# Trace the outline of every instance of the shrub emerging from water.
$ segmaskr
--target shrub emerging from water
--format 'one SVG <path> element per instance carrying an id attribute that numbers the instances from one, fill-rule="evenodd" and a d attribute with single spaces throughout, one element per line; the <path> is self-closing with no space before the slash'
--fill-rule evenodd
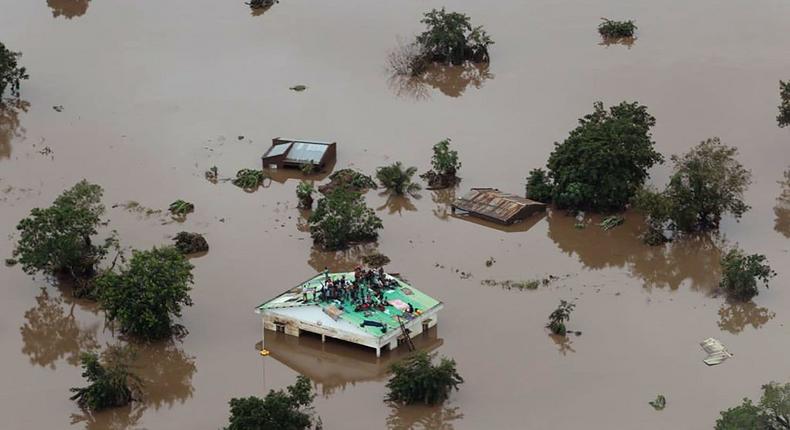
<path id="1" fill-rule="evenodd" d="M 319 191 L 324 194 L 327 194 L 339 187 L 344 187 L 351 191 L 362 193 L 370 189 L 377 189 L 377 185 L 371 176 L 366 175 L 353 169 L 348 168 L 339 170 L 331 174 L 329 177 L 330 182 L 319 187 Z"/>
<path id="2" fill-rule="evenodd" d="M 254 191 L 262 185 L 267 176 L 262 170 L 248 169 L 242 169 L 237 172 L 236 177 L 232 181 L 233 184 L 249 192 Z"/>
<path id="3" fill-rule="evenodd" d="M 82 377 L 89 382 L 89 386 L 69 389 L 74 393 L 70 400 L 76 400 L 80 407 L 93 411 L 122 406 L 139 399 L 142 385 L 140 378 L 130 371 L 130 367 L 132 359 L 132 351 L 127 347 L 110 347 L 101 357 L 93 352 L 81 353 L 80 360 L 83 370 Z"/>
<path id="4" fill-rule="evenodd" d="M 600 101 L 594 104 L 594 111 L 579 120 L 579 126 L 571 132 L 564 142 L 557 143 L 547 162 L 551 184 L 534 172 L 532 179 L 538 183 L 542 192 L 552 189 L 552 200 L 558 207 L 572 210 L 621 211 L 647 179 L 649 168 L 664 161 L 662 155 L 655 151 L 650 129 L 655 123 L 655 118 L 648 113 L 646 107 L 635 103 L 623 102 L 606 110 Z"/>
<path id="5" fill-rule="evenodd" d="M 26 72 L 26 68 L 18 65 L 18 58 L 21 57 L 21 53 L 11 51 L 0 41 L 0 103 L 5 90 L 9 89 L 10 95 L 14 97 L 19 97 L 20 82 L 29 78 Z"/>
<path id="6" fill-rule="evenodd" d="M 637 27 L 632 20 L 624 21 L 618 21 L 606 19 L 604 18 L 602 23 L 598 27 L 598 31 L 601 36 L 606 39 L 613 39 L 632 38 L 637 30 Z"/>
<path id="7" fill-rule="evenodd" d="M 105 207 L 101 202 L 103 191 L 102 187 L 83 180 L 58 196 L 49 208 L 33 208 L 29 216 L 21 220 L 16 227 L 21 235 L 13 252 L 25 272 L 31 274 L 39 272 L 49 275 L 65 275 L 77 281 L 88 281 L 96 274 L 97 266 L 111 248 L 118 246 L 115 236 L 110 237 L 100 244 L 94 244 L 98 227 L 104 223 L 102 216 L 105 212 Z"/>
<path id="8" fill-rule="evenodd" d="M 549 316 L 549 322 L 546 327 L 550 329 L 554 335 L 565 336 L 567 332 L 565 322 L 569 321 L 571 314 L 575 307 L 575 304 L 562 300 L 559 305 Z"/>
<path id="9" fill-rule="evenodd" d="M 299 206 L 300 208 L 309 210 L 312 209 L 313 201 L 313 195 L 315 191 L 314 186 L 310 183 L 305 181 L 301 181 L 297 186 L 296 190 L 296 194 L 299 201 Z"/>
<path id="10" fill-rule="evenodd" d="M 372 254 L 363 256 L 361 261 L 366 265 L 373 268 L 377 268 L 382 267 L 390 263 L 390 258 L 382 253 L 377 252 Z"/>
<path id="11" fill-rule="evenodd" d="M 550 203 L 552 198 L 553 188 L 549 177 L 544 169 L 537 168 L 532 170 L 527 178 L 526 189 L 526 197 L 532 200 L 544 203 Z"/>
<path id="12" fill-rule="evenodd" d="M 381 219 L 375 215 L 374 211 L 367 206 L 361 194 L 342 188 L 337 188 L 318 201 L 316 209 L 308 219 L 311 235 L 315 242 L 327 249 L 334 250 L 346 248 L 350 243 L 372 241 L 378 238 L 378 230 L 383 227 Z"/>
<path id="13" fill-rule="evenodd" d="M 188 214 L 194 212 L 195 208 L 194 204 L 183 200 L 179 199 L 170 204 L 168 209 L 171 214 L 174 218 L 181 219 L 185 219 Z"/>
<path id="14" fill-rule="evenodd" d="M 417 171 L 416 167 L 409 167 L 404 169 L 401 162 L 396 162 L 388 166 L 379 167 L 376 171 L 376 177 L 383 187 L 398 195 L 413 194 L 420 190 L 420 185 L 412 181 L 412 178 Z"/>
<path id="15" fill-rule="evenodd" d="M 737 248 L 733 248 L 724 254 L 721 259 L 721 265 L 722 271 L 720 283 L 720 287 L 731 296 L 740 300 L 748 300 L 755 296 L 759 293 L 757 286 L 758 281 L 762 281 L 766 288 L 770 280 L 776 274 L 767 263 L 767 259 L 764 255 L 756 254 L 747 255 L 741 250 Z"/>
<path id="16" fill-rule="evenodd" d="M 193 278 L 191 271 L 193 267 L 181 252 L 174 247 L 155 248 L 147 251 L 134 251 L 127 267 L 121 269 L 119 273 L 109 271 L 96 278 L 100 306 L 105 310 L 108 321 L 118 323 L 121 332 L 144 340 L 159 340 L 175 334 L 180 335 L 187 331 L 181 326 L 172 321 L 181 316 L 182 306 L 192 306 L 192 301 L 189 295 Z"/>
<path id="17" fill-rule="evenodd" d="M 193 233 L 182 231 L 177 234 L 174 238 L 174 245 L 178 251 L 185 255 L 203 252 L 207 252 L 209 250 L 209 246 L 204 236 L 198 233 Z"/>
<path id="18" fill-rule="evenodd" d="M 301 374 L 294 385 L 289 386 L 284 390 L 270 390 L 264 399 L 254 396 L 243 398 L 233 398 L 230 402 L 230 414 L 229 424 L 224 430 L 243 430 L 266 429 L 293 430 L 308 430 L 315 421 L 311 405 L 315 397 L 310 380 Z"/>
<path id="19" fill-rule="evenodd" d="M 674 171 L 664 191 L 660 192 L 649 189 L 640 190 L 634 198 L 634 206 L 646 214 L 648 225 L 651 231 L 666 229 L 685 233 L 702 232 L 718 229 L 722 216 L 728 212 L 738 220 L 750 208 L 744 201 L 744 193 L 751 181 L 751 173 L 736 160 L 737 148 L 724 145 L 715 137 L 704 141 L 682 156 L 672 156 Z"/>
<path id="20" fill-rule="evenodd" d="M 742 430 L 746 429 L 767 430 L 776 430 L 790 428 L 790 384 L 781 384 L 772 382 L 762 386 L 763 393 L 760 402 L 756 406 L 749 398 L 744 398 L 742 404 L 721 412 L 721 417 L 716 421 L 715 430 Z"/>
<path id="21" fill-rule="evenodd" d="M 389 392 L 386 400 L 407 404 L 416 404 L 420 403 L 431 405 L 440 403 L 448 398 L 452 390 L 459 390 L 459 385 L 464 382 L 463 378 L 457 373 L 455 360 L 442 357 L 438 366 L 432 363 L 435 355 L 421 351 L 409 359 L 393 364 L 391 369 L 393 374 L 387 384 Z"/>
<path id="22" fill-rule="evenodd" d="M 779 115 L 777 116 L 777 120 L 779 127 L 785 127 L 790 125 L 790 81 L 786 82 L 780 80 L 780 97 L 781 103 L 779 107 Z"/>
<path id="23" fill-rule="evenodd" d="M 447 138 L 437 143 L 433 147 L 433 155 L 431 161 L 432 169 L 421 176 L 424 179 L 428 181 L 430 187 L 434 189 L 448 188 L 458 182 L 457 173 L 461 166 L 457 151 L 449 148 L 452 139 Z"/>

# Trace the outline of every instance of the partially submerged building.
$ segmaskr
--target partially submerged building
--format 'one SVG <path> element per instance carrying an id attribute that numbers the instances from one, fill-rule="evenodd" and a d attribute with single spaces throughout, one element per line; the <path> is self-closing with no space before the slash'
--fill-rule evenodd
<path id="1" fill-rule="evenodd" d="M 537 212 L 545 211 L 546 204 L 515 195 L 502 192 L 494 188 L 472 188 L 468 193 L 457 199 L 451 204 L 452 212 L 460 211 L 463 213 L 500 224 L 509 225 L 525 219 Z"/>
<path id="2" fill-rule="evenodd" d="M 443 303 L 431 297 L 393 276 L 385 274 L 389 285 L 382 292 L 384 303 L 379 307 L 371 307 L 362 311 L 349 301 L 319 299 L 325 286 L 325 275 L 321 274 L 287 291 L 257 307 L 256 312 L 262 315 L 264 334 L 267 330 L 299 336 L 304 332 L 318 334 L 324 342 L 327 337 L 373 348 L 378 356 L 385 347 L 390 350 L 394 350 L 402 343 L 413 344 L 410 339 L 437 325 L 438 313 L 443 307 Z M 343 278 L 350 282 L 354 282 L 355 272 L 327 274 L 334 283 Z"/>
<path id="3" fill-rule="evenodd" d="M 278 138 L 273 138 L 272 145 L 262 157 L 262 164 L 264 169 L 269 169 L 274 168 L 281 169 L 285 167 L 302 168 L 308 165 L 312 165 L 318 170 L 322 170 L 328 165 L 333 163 L 336 158 L 336 142 L 331 142 L 313 141 Z"/>

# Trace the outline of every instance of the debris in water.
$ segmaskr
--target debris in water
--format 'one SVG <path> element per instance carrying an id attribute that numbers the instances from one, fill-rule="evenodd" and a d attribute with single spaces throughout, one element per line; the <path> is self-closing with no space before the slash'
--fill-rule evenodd
<path id="1" fill-rule="evenodd" d="M 170 204 L 169 208 L 169 212 L 177 219 L 185 219 L 188 214 L 194 212 L 195 207 L 193 203 L 187 202 L 180 199 Z"/>
<path id="2" fill-rule="evenodd" d="M 361 260 L 365 264 L 371 267 L 376 268 L 382 267 L 390 263 L 390 258 L 383 254 L 378 252 L 373 254 L 363 256 Z"/>
<path id="3" fill-rule="evenodd" d="M 52 149 L 48 146 L 46 146 L 40 150 L 39 153 L 42 155 L 50 155 L 53 153 Z"/>
<path id="4" fill-rule="evenodd" d="M 162 211 L 159 209 L 154 209 L 143 206 L 139 202 L 135 201 L 128 201 L 124 203 L 119 203 L 112 205 L 112 208 L 120 207 L 126 210 L 131 213 L 135 213 L 147 216 L 148 217 L 160 214 Z"/>
<path id="5" fill-rule="evenodd" d="M 604 219 L 599 225 L 603 230 L 607 231 L 624 223 L 624 218 L 620 216 L 609 216 Z"/>
<path id="6" fill-rule="evenodd" d="M 723 345 L 719 340 L 712 338 L 708 338 L 699 344 L 708 355 L 703 361 L 709 366 L 717 365 L 733 356 Z"/>
<path id="7" fill-rule="evenodd" d="M 496 261 L 493 257 L 489 257 L 485 262 L 486 267 L 491 267 Z"/>
<path id="8" fill-rule="evenodd" d="M 649 403 L 655 410 L 659 411 L 664 409 L 666 405 L 666 399 L 664 395 L 658 394 L 655 400 L 649 402 Z"/>
<path id="9" fill-rule="evenodd" d="M 205 172 L 205 177 L 208 181 L 214 183 L 215 185 L 218 181 L 218 167 L 213 165 L 210 169 Z"/>
<path id="10" fill-rule="evenodd" d="M 309 87 L 299 84 L 301 85 L 296 85 L 289 88 L 290 90 L 298 92 L 301 92 L 307 89 Z"/>
<path id="11" fill-rule="evenodd" d="M 175 246 L 182 254 L 191 254 L 203 252 L 207 252 L 209 250 L 209 246 L 205 238 L 201 234 L 182 231 L 177 234 L 174 238 Z"/>
<path id="12" fill-rule="evenodd" d="M 64 109 L 65 108 L 61 105 L 57 105 L 52 107 L 55 111 L 60 112 L 62 112 Z"/>
<path id="13" fill-rule="evenodd" d="M 504 281 L 498 281 L 491 279 L 487 279 L 482 281 L 481 280 L 481 285 L 490 286 L 498 286 L 504 289 L 510 290 L 515 289 L 523 291 L 524 290 L 535 290 L 539 287 L 541 283 L 548 284 L 547 278 L 542 281 L 537 280 L 519 281 L 508 280 Z"/>
<path id="14" fill-rule="evenodd" d="M 15 259 L 11 258 L 6 258 L 5 260 L 5 264 L 7 267 L 11 267 L 14 266 L 19 262 Z"/>
<path id="15" fill-rule="evenodd" d="M 236 138 L 240 141 L 244 139 L 244 136 L 242 135 L 240 135 Z"/>

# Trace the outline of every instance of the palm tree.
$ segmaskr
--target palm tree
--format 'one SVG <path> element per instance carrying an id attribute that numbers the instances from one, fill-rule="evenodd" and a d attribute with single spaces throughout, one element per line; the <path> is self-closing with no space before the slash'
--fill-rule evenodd
<path id="1" fill-rule="evenodd" d="M 421 189 L 419 184 L 412 182 L 412 178 L 417 171 L 416 167 L 409 167 L 404 170 L 401 162 L 396 162 L 388 166 L 379 167 L 376 171 L 376 176 L 383 187 L 398 195 L 413 194 Z"/>

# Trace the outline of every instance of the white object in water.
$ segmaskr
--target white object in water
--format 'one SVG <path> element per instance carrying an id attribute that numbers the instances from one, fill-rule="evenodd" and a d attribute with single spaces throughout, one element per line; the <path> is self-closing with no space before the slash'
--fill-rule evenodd
<path id="1" fill-rule="evenodd" d="M 708 355 L 703 361 L 709 366 L 717 365 L 733 356 L 724 346 L 719 340 L 712 338 L 708 338 L 699 344 Z"/>

